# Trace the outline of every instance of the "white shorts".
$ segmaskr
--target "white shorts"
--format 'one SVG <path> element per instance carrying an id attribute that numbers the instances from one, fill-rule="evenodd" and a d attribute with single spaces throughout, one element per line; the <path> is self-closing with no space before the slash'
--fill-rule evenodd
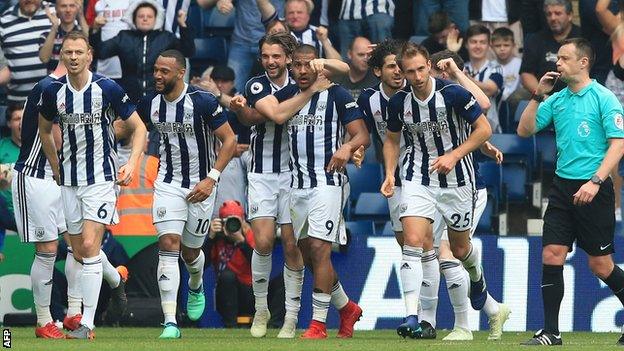
<path id="1" fill-rule="evenodd" d="M 287 224 L 291 223 L 289 208 L 290 189 L 291 177 L 290 172 L 283 172 L 281 173 L 269 173 L 265 174 L 253 173 L 248 173 L 248 218 L 250 221 L 257 218 L 268 217 L 274 218 L 278 224 Z"/>
<path id="2" fill-rule="evenodd" d="M 67 231 L 63 209 L 63 204 L 61 196 L 61 188 L 52 179 L 41 179 L 25 175 L 20 172 L 14 171 L 12 182 L 12 196 L 14 208 L 14 214 L 18 232 L 22 242 L 47 242 L 57 240 L 59 235 Z"/>
<path id="3" fill-rule="evenodd" d="M 419 183 L 411 181 L 404 181 L 402 188 L 400 211 L 400 217 L 421 217 L 435 220 L 436 212 L 440 212 L 447 226 L 457 231 L 464 231 L 472 228 L 473 220 L 473 214 L 475 193 L 471 186 L 465 186 L 453 188 L 444 188 L 424 186 Z"/>
<path id="4" fill-rule="evenodd" d="M 402 232 L 403 228 L 402 224 L 400 220 L 400 216 L 401 192 L 402 192 L 401 187 L 395 185 L 394 191 L 394 195 L 388 199 L 388 203 L 390 212 L 390 217 L 392 225 L 392 230 L 395 232 Z"/>
<path id="5" fill-rule="evenodd" d="M 471 238 L 474 234 L 481 217 L 483 214 L 487 205 L 487 188 L 477 189 L 476 199 L 473 218 L 473 225 L 470 231 L 470 236 Z M 441 239 L 442 240 L 448 241 L 448 232 L 446 224 L 442 219 L 441 213 L 437 212 L 434 220 L 433 227 L 434 243 L 434 247 L 439 247 Z"/>
<path id="6" fill-rule="evenodd" d="M 203 244 L 210 227 L 210 220 L 213 212 L 217 191 L 217 187 L 213 188 L 211 195 L 201 203 L 191 203 L 186 200 L 186 196 L 190 193 L 192 189 L 187 189 L 159 181 L 154 183 L 154 199 L 152 211 L 153 219 L 156 230 L 159 237 L 165 234 L 176 234 L 182 236 L 182 244 L 187 247 L 192 248 L 200 248 Z"/>
<path id="7" fill-rule="evenodd" d="M 307 237 L 311 237 L 338 244 L 345 245 L 347 240 L 345 224 L 343 218 L 342 211 L 349 195 L 349 183 L 342 186 L 322 185 L 314 188 L 296 189 L 291 189 L 290 204 L 290 212 L 296 239 L 303 239 Z"/>
<path id="8" fill-rule="evenodd" d="M 83 221 L 88 220 L 106 225 L 117 224 L 119 220 L 116 208 L 117 196 L 117 187 L 113 181 L 83 186 L 61 186 L 61 190 L 63 205 L 67 226 L 67 230 L 70 235 L 74 235 L 81 234 L 83 229 Z"/>

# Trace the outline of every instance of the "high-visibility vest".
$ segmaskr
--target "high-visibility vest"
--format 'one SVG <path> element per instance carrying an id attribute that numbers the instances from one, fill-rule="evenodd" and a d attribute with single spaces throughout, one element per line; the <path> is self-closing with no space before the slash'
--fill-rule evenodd
<path id="1" fill-rule="evenodd" d="M 157 176 L 159 160 L 156 156 L 142 155 L 139 160 L 137 167 L 135 167 L 131 183 L 127 186 L 120 187 L 120 191 L 117 203 L 117 209 L 119 216 L 119 223 L 109 227 L 113 235 L 155 235 L 156 233 L 152 218 L 152 210 L 154 186 L 154 182 Z"/>

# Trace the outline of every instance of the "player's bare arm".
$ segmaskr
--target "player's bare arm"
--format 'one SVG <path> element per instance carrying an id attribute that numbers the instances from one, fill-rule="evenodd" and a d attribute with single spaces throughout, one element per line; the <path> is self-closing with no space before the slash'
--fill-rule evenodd
<path id="1" fill-rule="evenodd" d="M 333 155 L 327 166 L 327 172 L 332 173 L 335 171 L 341 171 L 352 156 L 354 152 L 355 152 L 362 147 L 367 148 L 370 144 L 370 137 L 364 121 L 361 119 L 360 119 L 349 122 L 346 126 L 346 130 L 351 137 L 350 141 L 344 143 Z"/>
<path id="2" fill-rule="evenodd" d="M 214 131 L 215 136 L 221 141 L 222 145 L 220 149 L 215 162 L 214 169 L 220 173 L 223 171 L 232 158 L 236 150 L 236 137 L 229 123 L 227 121 Z M 209 176 L 197 183 L 191 192 L 187 196 L 187 200 L 192 203 L 202 202 L 210 196 L 216 183 L 216 179 Z"/>
<path id="3" fill-rule="evenodd" d="M 465 141 L 455 149 L 448 153 L 437 158 L 430 167 L 430 173 L 436 172 L 439 174 L 447 174 L 455 167 L 456 163 L 468 154 L 480 147 L 483 143 L 489 139 L 492 133 L 489 123 L 484 115 L 482 114 L 472 125 L 473 130 L 466 141 Z"/>
<path id="4" fill-rule="evenodd" d="M 386 198 L 392 197 L 394 193 L 394 186 L 395 182 L 394 171 L 396 169 L 398 161 L 400 149 L 400 144 L 401 132 L 393 132 L 387 129 L 386 134 L 386 138 L 383 144 L 383 155 L 386 173 L 385 175 L 385 179 L 381 187 L 380 191 Z"/>
<path id="5" fill-rule="evenodd" d="M 262 115 L 278 124 L 283 124 L 304 107 L 311 99 L 315 93 L 326 90 L 334 84 L 323 75 L 319 74 L 316 80 L 309 89 L 303 91 L 291 98 L 280 103 L 275 96 L 270 95 L 258 101 L 255 105 L 255 107 Z"/>
<path id="6" fill-rule="evenodd" d="M 55 145 L 55 141 L 52 132 L 53 121 L 49 121 L 40 114 L 39 113 L 39 118 L 38 127 L 43 150 L 46 157 L 50 163 L 52 170 L 54 179 L 60 186 L 60 179 L 59 160 Z"/>
<path id="7" fill-rule="evenodd" d="M 126 127 L 132 134 L 132 150 L 128 162 L 119 169 L 117 181 L 119 185 L 125 186 L 129 184 L 132 180 L 134 168 L 143 152 L 145 146 L 147 133 L 146 127 L 136 111 L 124 122 Z"/>
<path id="8" fill-rule="evenodd" d="M 246 126 L 251 126 L 262 123 L 266 122 L 268 118 L 266 118 L 255 109 L 248 106 L 247 101 L 245 97 L 241 95 L 236 95 L 230 100 L 229 109 L 236 114 L 239 121 Z"/>
<path id="9" fill-rule="evenodd" d="M 437 64 L 438 69 L 445 72 L 452 78 L 457 81 L 460 85 L 470 92 L 475 98 L 480 107 L 484 110 L 488 110 L 491 106 L 490 100 L 488 96 L 479 87 L 474 80 L 469 78 L 463 71 L 459 69 L 455 62 L 452 58 L 445 58 L 447 59 L 440 60 Z"/>

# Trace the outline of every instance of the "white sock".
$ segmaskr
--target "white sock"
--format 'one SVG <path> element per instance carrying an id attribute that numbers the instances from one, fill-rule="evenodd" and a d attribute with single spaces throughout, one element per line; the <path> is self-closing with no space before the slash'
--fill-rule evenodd
<path id="1" fill-rule="evenodd" d="M 429 322 L 434 329 L 436 325 L 436 318 L 438 299 L 438 294 L 440 282 L 440 269 L 436 251 L 432 249 L 432 250 L 423 253 L 422 259 L 423 279 L 420 295 L 420 311 L 419 318 L 420 320 Z"/>
<path id="2" fill-rule="evenodd" d="M 349 298 L 345 292 L 339 280 L 333 285 L 331 295 L 331 304 L 338 310 L 340 310 L 348 304 L 349 300 Z"/>
<path id="3" fill-rule="evenodd" d="M 100 256 L 102 261 L 103 273 L 103 277 L 104 279 L 112 289 L 119 287 L 121 277 L 119 273 L 116 269 L 109 261 L 104 251 L 100 250 Z"/>
<path id="4" fill-rule="evenodd" d="M 84 312 L 80 323 L 91 329 L 94 329 L 94 320 L 102 282 L 102 277 L 103 269 L 100 255 L 92 257 L 83 257 L 83 263 L 82 278 L 80 284 L 82 289 Z"/>
<path id="5" fill-rule="evenodd" d="M 164 323 L 173 323 L 177 324 L 176 318 L 177 300 L 178 290 L 180 282 L 180 271 L 178 265 L 179 251 L 161 251 L 159 253 L 159 258 L 157 270 L 157 280 L 161 298 L 161 304 L 164 316 Z"/>
<path id="6" fill-rule="evenodd" d="M 483 310 L 485 314 L 489 317 L 491 317 L 499 313 L 499 304 L 488 292 L 487 296 L 486 301 L 482 310 Z"/>
<path id="7" fill-rule="evenodd" d="M 301 302 L 301 296 L 305 270 L 304 268 L 297 270 L 292 270 L 284 264 L 283 276 L 285 285 L 285 307 L 286 311 L 285 318 L 298 320 L 298 314 L 300 310 Z"/>
<path id="8" fill-rule="evenodd" d="M 470 250 L 467 256 L 461 260 L 464 267 L 467 271 L 469 275 L 471 281 L 476 282 L 480 280 L 482 276 L 482 269 L 480 259 L 480 255 L 478 249 L 471 244 Z"/>
<path id="9" fill-rule="evenodd" d="M 445 277 L 449 298 L 453 307 L 455 318 L 455 327 L 460 327 L 467 330 L 470 330 L 468 319 L 468 313 L 470 309 L 470 302 L 468 297 L 469 283 L 468 273 L 464 269 L 459 261 L 455 260 L 441 260 L 440 263 L 441 272 Z"/>
<path id="10" fill-rule="evenodd" d="M 189 273 L 189 278 L 188 282 L 189 288 L 196 291 L 202 286 L 203 281 L 203 277 L 205 258 L 203 251 L 200 251 L 198 257 L 192 262 L 190 264 L 185 262 L 185 265 Z"/>
<path id="11" fill-rule="evenodd" d="M 82 293 L 80 285 L 80 279 L 82 275 L 82 264 L 75 259 L 71 247 L 68 247 L 68 252 L 65 264 L 65 273 L 68 285 L 67 292 L 68 303 L 67 316 L 73 316 L 82 312 Z"/>
<path id="12" fill-rule="evenodd" d="M 32 265 L 30 274 L 38 326 L 44 326 L 53 321 L 50 312 L 50 306 L 52 286 L 52 278 L 54 269 L 54 265 L 56 257 L 56 253 L 36 252 L 34 260 Z"/>
<path id="13" fill-rule="evenodd" d="M 320 322 L 325 323 L 326 321 L 328 311 L 330 304 L 331 298 L 331 294 L 313 292 L 312 296 L 313 312 L 312 319 Z"/>
<path id="14" fill-rule="evenodd" d="M 407 316 L 418 314 L 418 303 L 423 277 L 423 269 L 421 260 L 423 249 L 420 247 L 413 247 L 408 245 L 404 245 L 400 270 L 401 281 L 403 290 Z"/>
<path id="15" fill-rule="evenodd" d="M 269 280 L 271 271 L 272 261 L 272 253 L 265 255 L 260 254 L 254 249 L 252 256 L 252 285 L 255 298 L 255 307 L 256 311 L 263 310 L 268 310 L 268 305 L 267 300 Z"/>

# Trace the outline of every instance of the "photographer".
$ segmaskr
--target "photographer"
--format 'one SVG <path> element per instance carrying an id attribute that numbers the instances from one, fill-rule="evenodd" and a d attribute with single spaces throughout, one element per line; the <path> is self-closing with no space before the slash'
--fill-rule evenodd
<path id="1" fill-rule="evenodd" d="M 219 210 L 219 216 L 211 222 L 208 239 L 204 245 L 204 250 L 211 260 L 217 277 L 216 288 L 216 309 L 222 317 L 224 326 L 230 328 L 237 326 L 237 315 L 254 315 L 254 298 L 252 289 L 251 266 L 251 258 L 254 245 L 253 233 L 249 224 L 243 220 L 245 216 L 243 208 L 238 201 L 229 200 L 224 202 Z"/>

